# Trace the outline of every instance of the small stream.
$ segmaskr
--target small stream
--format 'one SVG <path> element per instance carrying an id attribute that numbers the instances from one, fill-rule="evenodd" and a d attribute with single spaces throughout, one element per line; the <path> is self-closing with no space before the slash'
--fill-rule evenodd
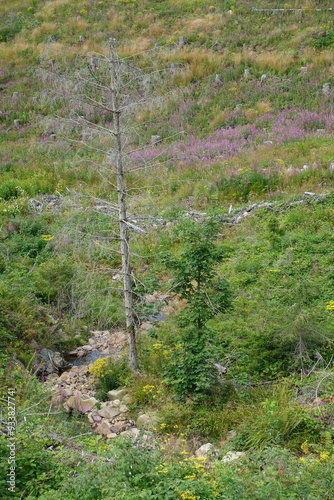
<path id="1" fill-rule="evenodd" d="M 80 366 L 92 363 L 96 361 L 98 359 L 103 358 L 107 356 L 107 354 L 105 354 L 101 351 L 97 350 L 89 353 L 85 356 L 77 357 L 79 356 L 67 354 L 64 355 L 64 359 L 68 362 L 72 363 L 73 366 Z"/>

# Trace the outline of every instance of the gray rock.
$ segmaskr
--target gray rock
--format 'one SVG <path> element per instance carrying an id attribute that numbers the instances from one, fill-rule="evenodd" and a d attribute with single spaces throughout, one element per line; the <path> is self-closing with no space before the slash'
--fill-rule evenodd
<path id="1" fill-rule="evenodd" d="M 161 136 L 157 135 L 152 135 L 151 138 L 151 144 L 152 146 L 156 145 L 161 142 Z"/>
<path id="2" fill-rule="evenodd" d="M 330 85 L 329 83 L 325 83 L 322 88 L 322 93 L 325 95 L 329 94 L 330 90 Z"/>
<path id="3" fill-rule="evenodd" d="M 85 36 L 84 35 L 80 35 L 79 38 L 79 43 L 84 43 L 85 39 Z"/>
<path id="4" fill-rule="evenodd" d="M 18 99 L 19 97 L 19 92 L 13 92 L 12 98 L 14 99 Z"/>
<path id="5" fill-rule="evenodd" d="M 221 461 L 224 463 L 232 461 L 237 460 L 247 455 L 243 452 L 228 452 L 222 459 Z"/>
<path id="6" fill-rule="evenodd" d="M 267 74 L 263 74 L 261 77 L 261 82 L 263 82 L 263 81 L 267 80 L 268 76 Z"/>
<path id="7" fill-rule="evenodd" d="M 220 74 L 216 74 L 215 77 L 215 83 L 217 84 L 221 83 L 221 76 Z"/>
<path id="8" fill-rule="evenodd" d="M 206 458 L 208 455 L 214 451 L 214 446 L 210 443 L 209 443 L 202 445 L 200 448 L 195 451 L 195 456 L 198 457 L 202 457 Z"/>
<path id="9" fill-rule="evenodd" d="M 89 64 L 92 71 L 95 71 L 97 69 L 98 65 L 98 59 L 96 57 L 92 57 L 90 60 Z"/>
<path id="10" fill-rule="evenodd" d="M 48 43 L 54 43 L 58 40 L 57 39 L 56 35 L 52 34 L 48 40 Z"/>
<path id="11" fill-rule="evenodd" d="M 120 410 L 116 408 L 113 408 L 109 406 L 106 406 L 97 412 L 100 416 L 109 419 L 107 420 L 111 420 L 118 416 L 120 414 Z"/>
<path id="12" fill-rule="evenodd" d="M 334 171 L 334 163 L 331 163 L 329 169 L 330 167 L 330 170 Z"/>
<path id="13" fill-rule="evenodd" d="M 301 67 L 299 71 L 301 74 L 307 74 L 307 67 L 305 66 L 303 67 Z"/>
<path id="14" fill-rule="evenodd" d="M 235 110 L 240 110 L 243 106 L 243 104 L 237 104 L 235 108 Z"/>
<path id="15" fill-rule="evenodd" d="M 87 395 L 82 395 L 78 394 L 80 395 L 73 396 L 69 398 L 66 402 L 66 404 L 69 408 L 78 410 L 82 412 L 86 412 L 92 410 L 95 406 L 97 402 L 97 400 L 93 397 L 91 397 Z"/>
<path id="16" fill-rule="evenodd" d="M 96 427 L 95 432 L 98 434 L 106 436 L 111 433 L 111 427 L 110 423 L 106 420 L 102 420 L 102 422 Z"/>
<path id="17" fill-rule="evenodd" d="M 183 48 L 185 46 L 186 42 L 186 38 L 184 37 L 179 37 L 179 48 Z"/>
<path id="18" fill-rule="evenodd" d="M 111 425 L 111 430 L 112 432 L 117 434 L 127 430 L 127 425 L 123 422 L 119 422 Z"/>
<path id="19" fill-rule="evenodd" d="M 244 77 L 245 79 L 249 78 L 250 74 L 250 69 L 246 68 L 244 71 Z"/>
<path id="20" fill-rule="evenodd" d="M 318 134 L 325 134 L 326 132 L 326 130 L 324 129 L 317 129 L 316 132 Z"/>
<path id="21" fill-rule="evenodd" d="M 122 388 L 123 389 L 118 389 L 109 391 L 107 394 L 108 399 L 111 401 L 118 400 L 116 399 L 121 399 L 127 393 L 126 389 Z"/>
<path id="22" fill-rule="evenodd" d="M 18 130 L 20 127 L 20 122 L 17 118 L 15 121 L 14 119 L 14 127 Z"/>

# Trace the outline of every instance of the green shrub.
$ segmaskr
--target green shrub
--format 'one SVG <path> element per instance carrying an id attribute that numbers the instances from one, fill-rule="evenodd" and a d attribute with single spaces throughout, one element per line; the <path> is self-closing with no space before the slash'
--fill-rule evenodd
<path id="1" fill-rule="evenodd" d="M 52 302 L 57 298 L 61 303 L 66 299 L 67 289 L 76 272 L 72 262 L 64 256 L 57 256 L 45 262 L 42 262 L 38 268 L 34 271 L 33 278 L 36 295 L 46 303 Z"/>

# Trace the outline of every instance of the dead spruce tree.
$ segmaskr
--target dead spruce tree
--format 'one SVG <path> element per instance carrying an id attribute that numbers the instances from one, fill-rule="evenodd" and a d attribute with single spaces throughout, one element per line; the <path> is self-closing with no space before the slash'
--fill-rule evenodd
<path id="1" fill-rule="evenodd" d="M 180 90 L 169 90 L 169 86 L 177 74 L 174 68 L 158 64 L 154 54 L 150 54 L 143 68 L 137 64 L 133 56 L 122 58 L 118 56 L 115 39 L 110 39 L 108 46 L 108 55 L 98 54 L 88 58 L 76 55 L 58 71 L 44 73 L 45 80 L 51 83 L 52 90 L 48 92 L 56 100 L 65 101 L 67 105 L 65 113 L 57 115 L 57 119 L 48 125 L 59 139 L 78 149 L 83 148 L 96 158 L 105 158 L 99 165 L 98 172 L 104 182 L 113 187 L 117 192 L 117 205 L 108 204 L 108 208 L 118 215 L 118 235 L 122 264 L 123 289 L 128 343 L 129 367 L 135 373 L 138 369 L 135 320 L 129 240 L 129 230 L 141 230 L 135 227 L 129 213 L 128 204 L 129 192 L 125 181 L 127 174 L 144 173 L 149 168 L 158 164 L 161 168 L 164 162 L 159 151 L 147 158 L 146 151 L 160 142 L 160 136 L 142 137 L 135 117 L 140 109 L 160 111 L 179 98 Z M 178 66 L 179 74 L 184 68 L 183 64 Z M 144 138 L 144 146 L 138 146 Z M 73 109 L 68 111 L 68 104 Z M 111 119 L 111 124 L 106 122 Z"/>

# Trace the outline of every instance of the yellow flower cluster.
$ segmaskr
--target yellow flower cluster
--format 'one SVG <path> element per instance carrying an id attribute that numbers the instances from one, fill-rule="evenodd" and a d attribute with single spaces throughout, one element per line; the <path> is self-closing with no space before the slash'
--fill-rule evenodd
<path id="1" fill-rule="evenodd" d="M 332 310 L 330 311 L 334 310 L 334 300 L 332 300 L 327 304 L 326 309 L 328 310 Z"/>
<path id="2" fill-rule="evenodd" d="M 156 386 L 147 384 L 149 385 L 144 386 L 142 390 L 144 390 L 142 391 L 153 399 L 156 399 L 154 398 L 158 397 L 156 396 L 162 392 L 159 390 L 157 390 Z"/>
<path id="3" fill-rule="evenodd" d="M 50 241 L 52 241 L 54 238 L 54 236 L 50 235 L 42 235 L 42 239 L 47 242 Z"/>
<path id="4" fill-rule="evenodd" d="M 92 364 L 89 370 L 90 373 L 98 378 L 102 378 L 106 376 L 107 374 L 112 373 L 112 369 L 110 369 L 109 360 L 106 358 L 99 358 Z"/>

